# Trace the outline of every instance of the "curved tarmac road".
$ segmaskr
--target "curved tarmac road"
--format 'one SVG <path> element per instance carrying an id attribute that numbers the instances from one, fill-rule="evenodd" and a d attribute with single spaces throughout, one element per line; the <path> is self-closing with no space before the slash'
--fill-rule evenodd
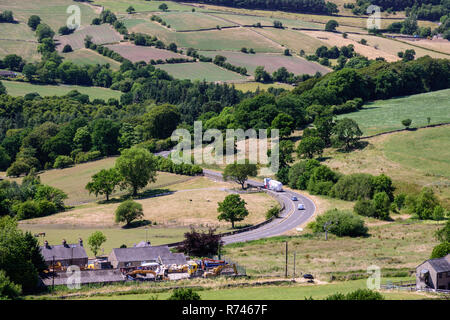
<path id="1" fill-rule="evenodd" d="M 296 192 L 286 190 L 281 192 L 268 191 L 268 193 L 277 198 L 284 204 L 284 209 L 280 214 L 280 216 L 272 221 L 258 228 L 240 233 L 222 237 L 223 242 L 226 244 L 260 239 L 280 235 L 306 222 L 313 216 L 316 209 L 314 202 L 307 197 Z M 205 169 L 204 170 L 204 175 L 209 178 L 217 180 L 223 180 L 222 173 Z M 263 186 L 263 183 L 252 180 L 248 180 L 247 183 L 257 186 Z M 161 156 L 167 157 L 170 151 L 156 153 Z M 303 210 L 298 210 L 297 208 L 300 203 L 304 203 L 305 209 Z M 292 196 L 298 197 L 298 201 L 291 201 Z"/>

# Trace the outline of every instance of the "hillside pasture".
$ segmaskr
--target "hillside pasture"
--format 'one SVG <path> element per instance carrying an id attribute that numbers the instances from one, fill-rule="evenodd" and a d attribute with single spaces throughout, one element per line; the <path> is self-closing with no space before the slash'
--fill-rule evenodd
<path id="1" fill-rule="evenodd" d="M 330 47 L 327 43 L 321 40 L 311 36 L 309 36 L 304 33 L 294 30 L 288 29 L 262 28 L 255 28 L 254 30 L 260 34 L 272 40 L 277 42 L 284 47 L 288 48 L 292 50 L 299 55 L 300 50 L 304 50 L 307 55 L 315 54 L 317 48 L 321 46 L 325 46 Z"/>
<path id="2" fill-rule="evenodd" d="M 232 22 L 217 18 L 211 15 L 198 12 L 169 12 L 165 13 L 160 13 L 159 15 L 167 24 L 171 26 L 171 29 L 175 29 L 177 31 L 193 30 L 214 28 L 218 25 L 221 27 L 237 26 L 237 24 Z"/>
<path id="3" fill-rule="evenodd" d="M 110 89 L 97 87 L 87 87 L 71 85 L 37 85 L 24 82 L 8 81 L 1 81 L 6 88 L 9 95 L 16 96 L 23 96 L 28 93 L 32 93 L 36 92 L 42 96 L 60 96 L 64 95 L 73 90 L 76 90 L 83 94 L 88 94 L 91 100 L 96 98 L 100 99 L 104 99 L 106 101 L 110 98 L 120 99 L 120 96 L 123 94 L 119 91 L 115 91 Z"/>
<path id="4" fill-rule="evenodd" d="M 234 87 L 238 90 L 240 90 L 244 92 L 254 92 L 258 90 L 266 90 L 271 87 L 276 88 L 282 88 L 286 90 L 292 90 L 294 87 L 288 84 L 282 83 L 273 83 L 265 84 L 257 82 L 244 82 L 240 83 L 233 83 Z"/>
<path id="5" fill-rule="evenodd" d="M 172 58 L 186 58 L 188 57 L 168 50 L 159 49 L 154 47 L 141 46 L 137 46 L 129 43 L 123 43 L 121 44 L 111 45 L 107 45 L 108 48 L 116 52 L 125 58 L 133 62 L 143 61 L 148 62 L 151 60 L 164 60 Z"/>
<path id="6" fill-rule="evenodd" d="M 88 26 L 97 15 L 92 7 L 85 3 L 81 2 L 77 2 L 70 0 L 44 0 L 34 1 L 12 0 L 7 1 L 0 1 L 0 11 L 9 10 L 13 11 L 14 18 L 19 21 L 26 24 L 30 15 L 38 15 L 44 23 L 48 24 L 56 33 L 59 28 L 65 25 L 72 13 L 67 13 L 67 9 L 72 5 L 76 5 L 80 8 L 81 18 L 81 26 Z"/>
<path id="7" fill-rule="evenodd" d="M 163 3 L 168 4 L 168 11 L 174 11 L 183 12 L 192 10 L 192 6 L 184 5 L 176 2 L 168 1 L 161 1 L 129 0 L 125 1 L 121 0 L 92 0 L 93 4 L 102 6 L 114 12 L 115 13 L 127 15 L 126 9 L 130 6 L 133 6 L 137 13 L 150 12 L 160 12 L 159 6 Z"/>
<path id="8" fill-rule="evenodd" d="M 13 54 L 19 55 L 23 58 L 28 62 L 36 62 L 40 60 L 41 56 L 37 51 L 38 43 L 29 41 L 19 40 L 4 40 L 0 39 L 0 59 L 4 58 L 6 55 Z"/>
<path id="9" fill-rule="evenodd" d="M 257 66 L 264 66 L 266 71 L 271 73 L 281 67 L 285 67 L 290 72 L 296 74 L 308 74 L 313 75 L 317 72 L 324 74 L 328 73 L 329 69 L 316 63 L 305 60 L 296 56 L 286 56 L 282 54 L 266 54 L 262 53 L 250 54 L 246 54 L 241 52 L 219 51 L 212 52 L 208 51 L 202 52 L 200 54 L 214 58 L 217 54 L 226 57 L 228 62 L 233 65 L 245 67 L 251 75 L 253 74 Z"/>
<path id="10" fill-rule="evenodd" d="M 212 63 L 198 62 L 194 63 L 188 63 L 166 64 L 158 65 L 157 67 L 167 72 L 175 78 L 180 79 L 198 80 L 202 81 L 204 80 L 209 82 L 222 81 L 220 82 L 235 81 L 240 81 L 245 80 L 248 78 L 239 74 L 219 67 Z"/>
<path id="11" fill-rule="evenodd" d="M 372 102 L 365 104 L 362 110 L 344 115 L 339 115 L 337 119 L 344 118 L 352 118 L 358 123 L 364 135 L 368 135 L 405 128 L 400 121 L 408 118 L 412 120 L 411 128 L 428 125 L 428 116 L 430 119 L 430 124 L 437 124 L 450 122 L 449 102 L 450 89 L 438 91 Z"/>
<path id="12" fill-rule="evenodd" d="M 123 37 L 117 32 L 108 24 L 103 24 L 101 25 L 94 25 L 82 28 L 69 35 L 60 36 L 54 37 L 57 42 L 57 50 L 61 52 L 65 45 L 69 44 L 72 48 L 74 50 L 80 49 L 85 47 L 84 42 L 86 36 L 92 36 L 92 42 L 96 44 L 103 44 L 119 42 Z"/>
<path id="13" fill-rule="evenodd" d="M 102 65 L 109 64 L 113 70 L 119 70 L 120 66 L 120 63 L 114 60 L 104 56 L 90 49 L 83 48 L 69 53 L 65 53 L 61 54 L 64 58 L 64 59 L 69 60 L 76 64 L 80 66 L 88 64 L 93 65 L 99 64 Z"/>

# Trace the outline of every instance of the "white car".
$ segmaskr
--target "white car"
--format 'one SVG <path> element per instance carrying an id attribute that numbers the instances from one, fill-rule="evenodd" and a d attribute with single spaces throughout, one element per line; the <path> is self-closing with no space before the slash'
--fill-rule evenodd
<path id="1" fill-rule="evenodd" d="M 305 208 L 304 204 L 298 204 L 298 210 L 305 210 Z"/>

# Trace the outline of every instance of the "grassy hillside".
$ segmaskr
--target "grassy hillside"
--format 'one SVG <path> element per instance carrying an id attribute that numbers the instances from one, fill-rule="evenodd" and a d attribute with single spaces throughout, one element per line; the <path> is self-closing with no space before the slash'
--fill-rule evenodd
<path id="1" fill-rule="evenodd" d="M 116 91 L 105 88 L 95 87 L 87 87 L 71 85 L 61 85 L 57 86 L 53 85 L 37 85 L 28 83 L 12 81 L 1 81 L 6 88 L 8 93 L 13 96 L 23 96 L 28 93 L 36 92 L 43 96 L 59 96 L 64 95 L 73 90 L 78 90 L 80 93 L 89 95 L 90 99 L 92 100 L 96 98 L 107 100 L 110 98 L 120 99 L 121 93 L 120 91 Z"/>
<path id="2" fill-rule="evenodd" d="M 450 122 L 449 102 L 450 89 L 439 91 L 402 97 L 379 101 L 372 102 L 364 105 L 363 109 L 357 112 L 341 115 L 337 118 L 350 118 L 356 121 L 365 135 L 369 135 L 404 128 L 401 121 L 408 118 L 412 120 L 412 128 L 428 125 L 427 117 L 430 117 L 430 124 L 436 124 Z"/>
<path id="3" fill-rule="evenodd" d="M 84 48 L 79 50 L 68 53 L 61 54 L 65 59 L 69 60 L 78 65 L 93 64 L 99 64 L 101 65 L 110 64 L 112 70 L 118 70 L 120 67 L 120 63 L 114 60 L 104 56 L 92 50 Z"/>
<path id="4" fill-rule="evenodd" d="M 161 69 L 166 71 L 175 78 L 182 79 L 214 81 L 223 81 L 240 80 L 244 80 L 247 78 L 239 74 L 219 67 L 211 63 L 198 62 L 196 63 L 189 63 L 167 64 L 158 65 L 157 67 Z"/>

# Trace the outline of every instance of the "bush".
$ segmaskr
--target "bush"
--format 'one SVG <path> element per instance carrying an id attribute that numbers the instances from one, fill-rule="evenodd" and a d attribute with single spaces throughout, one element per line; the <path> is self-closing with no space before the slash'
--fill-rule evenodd
<path id="1" fill-rule="evenodd" d="M 210 228 L 207 232 L 198 232 L 194 229 L 191 229 L 191 231 L 184 234 L 185 239 L 182 244 L 177 247 L 177 251 L 182 252 L 186 254 L 198 257 L 211 256 L 218 254 L 219 250 L 223 243 L 219 234 L 215 234 L 215 229 Z"/>
<path id="2" fill-rule="evenodd" d="M 378 292 L 367 289 L 357 289 L 357 290 L 350 292 L 346 294 L 338 293 L 331 295 L 326 298 L 326 300 L 384 300 L 384 296 Z"/>
<path id="3" fill-rule="evenodd" d="M 197 293 L 191 288 L 177 288 L 179 289 L 175 289 L 171 296 L 166 300 L 201 300 L 201 299 L 198 293 Z"/>
<path id="4" fill-rule="evenodd" d="M 358 173 L 342 176 L 334 186 L 332 192 L 332 196 L 340 199 L 350 201 L 354 201 L 360 199 L 372 199 L 373 193 L 372 176 L 369 174 Z"/>
<path id="5" fill-rule="evenodd" d="M 273 207 L 268 210 L 266 214 L 266 219 L 268 220 L 272 218 L 277 218 L 279 214 L 280 210 L 281 209 L 277 206 L 275 207 Z"/>
<path id="6" fill-rule="evenodd" d="M 325 223 L 332 221 L 332 225 L 328 229 L 330 233 L 334 234 L 339 237 L 346 236 L 356 237 L 359 236 L 365 236 L 368 230 L 364 223 L 362 219 L 356 215 L 348 211 L 342 211 L 335 209 L 326 212 L 322 215 L 318 216 L 315 222 L 310 225 L 311 229 L 315 232 L 323 232 Z"/>
<path id="7" fill-rule="evenodd" d="M 58 156 L 55 161 L 53 166 L 55 169 L 59 169 L 66 168 L 73 165 L 74 163 L 74 161 L 68 156 Z"/>
<path id="8" fill-rule="evenodd" d="M 90 152 L 81 152 L 76 154 L 75 159 L 75 163 L 80 163 L 92 161 L 99 159 L 101 156 L 101 152 L 99 151 L 92 151 Z"/>
<path id="9" fill-rule="evenodd" d="M 28 200 L 28 201 L 16 203 L 17 204 L 13 205 L 12 209 L 15 214 L 16 218 L 19 220 L 29 219 L 34 218 L 39 216 L 39 207 L 36 201 L 32 200 Z"/>
<path id="10" fill-rule="evenodd" d="M 432 252 L 430 259 L 432 259 L 444 257 L 448 254 L 450 253 L 450 242 L 444 242 L 440 244 L 436 246 L 435 246 Z"/>
<path id="11" fill-rule="evenodd" d="M 116 210 L 115 215 L 115 223 L 126 222 L 127 227 L 133 220 L 135 220 L 143 217 L 143 212 L 142 205 L 132 200 L 127 200 L 123 202 L 122 202 Z"/>
<path id="12" fill-rule="evenodd" d="M 17 299 L 22 294 L 22 290 L 21 286 L 16 284 L 10 280 L 5 271 L 1 270 L 0 271 L 0 300 L 7 299 Z"/>
<path id="13" fill-rule="evenodd" d="M 37 202 L 38 214 L 38 216 L 42 217 L 45 216 L 53 214 L 55 214 L 58 210 L 55 204 L 52 202 L 44 199 Z"/>
<path id="14" fill-rule="evenodd" d="M 6 176 L 11 176 L 18 177 L 23 174 L 27 174 L 30 172 L 31 168 L 32 167 L 22 160 L 16 160 L 7 170 L 6 174 L 8 175 Z"/>

